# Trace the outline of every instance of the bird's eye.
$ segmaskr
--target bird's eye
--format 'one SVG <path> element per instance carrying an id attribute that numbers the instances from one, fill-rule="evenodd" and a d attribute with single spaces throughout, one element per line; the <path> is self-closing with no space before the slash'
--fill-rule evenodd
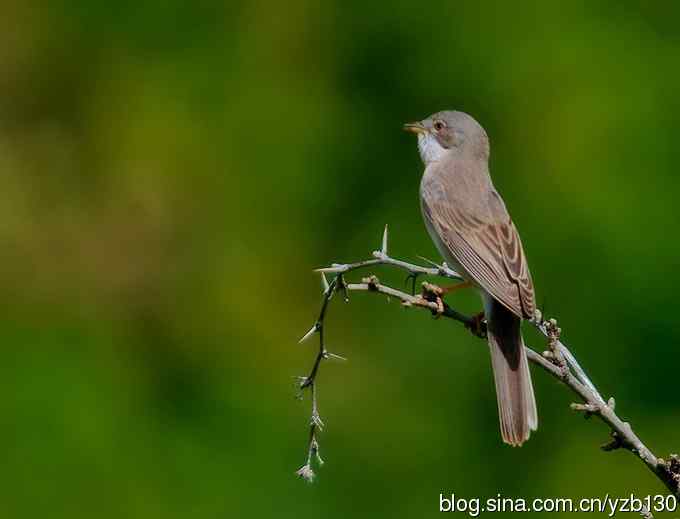
<path id="1" fill-rule="evenodd" d="M 444 124 L 442 121 L 435 121 L 433 125 L 436 131 L 439 131 L 443 129 L 445 125 Z"/>

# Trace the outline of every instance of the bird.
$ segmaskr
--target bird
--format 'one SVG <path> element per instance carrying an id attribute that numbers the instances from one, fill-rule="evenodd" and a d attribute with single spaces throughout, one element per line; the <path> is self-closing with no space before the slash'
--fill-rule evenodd
<path id="1" fill-rule="evenodd" d="M 421 121 L 405 124 L 404 129 L 417 135 L 419 153 L 425 168 L 420 185 L 421 212 L 428 232 L 447 265 L 456 270 L 465 281 L 458 286 L 472 286 L 478 289 L 482 299 L 496 392 L 502 441 L 513 446 L 521 446 L 538 427 L 536 402 L 521 330 L 521 321 L 533 318 L 535 311 L 535 296 L 533 283 L 520 237 L 502 198 L 494 186 L 489 171 L 490 144 L 486 131 L 473 117 L 463 112 L 447 110 L 435 113 Z"/>

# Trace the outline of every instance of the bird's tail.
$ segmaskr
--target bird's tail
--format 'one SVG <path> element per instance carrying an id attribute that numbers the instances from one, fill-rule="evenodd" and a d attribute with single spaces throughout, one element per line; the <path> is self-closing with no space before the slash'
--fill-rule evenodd
<path id="1" fill-rule="evenodd" d="M 496 389 L 501 433 L 503 441 L 513 446 L 520 446 L 529 438 L 531 431 L 536 430 L 538 424 L 536 404 L 528 363 L 520 328 L 521 319 L 495 300 L 489 300 L 487 306 L 488 339 Z"/>

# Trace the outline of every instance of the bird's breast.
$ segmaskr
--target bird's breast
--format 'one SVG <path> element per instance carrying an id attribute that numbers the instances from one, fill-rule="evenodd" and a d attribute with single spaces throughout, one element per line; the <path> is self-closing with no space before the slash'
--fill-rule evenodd
<path id="1" fill-rule="evenodd" d="M 421 198 L 429 201 L 432 203 L 444 202 L 447 197 L 447 190 L 440 175 L 434 174 L 432 167 L 427 167 L 421 180 L 420 189 Z"/>

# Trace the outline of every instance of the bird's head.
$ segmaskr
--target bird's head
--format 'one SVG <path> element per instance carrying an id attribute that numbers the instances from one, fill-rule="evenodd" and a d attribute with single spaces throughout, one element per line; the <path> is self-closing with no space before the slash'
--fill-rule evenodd
<path id="1" fill-rule="evenodd" d="M 488 159 L 489 153 L 489 147 L 488 138 L 485 131 L 474 118 L 463 112 L 457 111 L 442 111 L 434 114 L 421 121 L 405 124 L 403 129 L 418 135 L 418 146 L 421 157 L 425 165 L 439 160 L 448 152 L 460 154 L 470 154 L 475 157 Z"/>

